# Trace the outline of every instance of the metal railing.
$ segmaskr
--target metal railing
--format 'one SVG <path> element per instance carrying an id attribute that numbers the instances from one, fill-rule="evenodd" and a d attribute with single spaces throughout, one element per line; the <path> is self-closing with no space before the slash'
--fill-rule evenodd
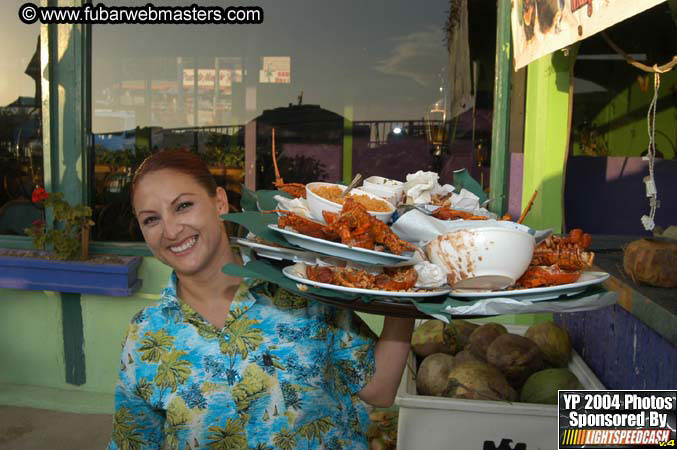
<path id="1" fill-rule="evenodd" d="M 186 133 L 210 133 L 226 135 L 232 136 L 244 131 L 245 125 L 221 125 L 217 126 L 189 127 L 173 128 L 169 128 L 163 129 L 163 132 L 175 133 L 179 134 Z"/>
<path id="2" fill-rule="evenodd" d="M 444 145 L 447 142 L 451 132 L 451 121 L 418 119 L 420 120 L 387 120 L 365 121 L 357 121 L 353 122 L 353 134 L 356 135 L 368 134 L 369 138 L 368 143 L 369 148 L 377 147 L 388 143 L 397 138 L 405 137 L 424 138 L 432 144 Z"/>
<path id="3" fill-rule="evenodd" d="M 353 132 L 354 137 L 367 137 L 369 149 L 381 146 L 400 138 L 422 138 L 434 145 L 446 145 L 452 133 L 452 121 L 416 119 L 418 120 L 382 120 L 356 121 L 352 122 Z M 197 151 L 200 147 L 201 140 L 211 135 L 234 136 L 244 136 L 245 125 L 222 125 L 218 126 L 188 127 L 160 129 L 165 137 L 188 135 L 192 134 L 191 147 Z"/>

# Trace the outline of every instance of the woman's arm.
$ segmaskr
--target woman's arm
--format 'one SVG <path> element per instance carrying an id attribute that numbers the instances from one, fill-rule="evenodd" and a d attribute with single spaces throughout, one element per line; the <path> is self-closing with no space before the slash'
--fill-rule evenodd
<path id="1" fill-rule="evenodd" d="M 116 387 L 115 398 L 115 416 L 114 416 L 112 437 L 106 450 L 118 450 L 136 448 L 147 450 L 161 450 L 164 438 L 163 433 L 165 418 L 134 392 L 130 392 L 129 388 L 120 382 Z"/>
<path id="2" fill-rule="evenodd" d="M 410 343 L 415 321 L 413 318 L 407 318 L 385 317 L 383 329 L 374 351 L 375 367 L 375 372 L 371 380 L 358 394 L 362 400 L 376 407 L 390 407 L 394 401 L 406 363 L 410 348 Z"/>
<path id="3" fill-rule="evenodd" d="M 143 450 L 158 450 L 162 448 L 164 438 L 163 431 L 165 420 L 163 412 L 156 410 L 151 404 L 154 398 L 159 399 L 156 390 L 156 386 L 142 375 L 142 367 L 145 363 L 137 351 L 138 341 L 131 336 L 138 336 L 140 332 L 131 333 L 133 325 L 130 325 L 127 330 L 120 361 L 119 379 L 115 388 L 115 410 L 112 437 L 106 450 L 138 449 Z"/>

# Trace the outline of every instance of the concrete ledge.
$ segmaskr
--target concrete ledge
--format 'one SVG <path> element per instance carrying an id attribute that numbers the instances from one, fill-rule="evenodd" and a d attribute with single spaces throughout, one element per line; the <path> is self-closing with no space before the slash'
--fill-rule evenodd
<path id="1" fill-rule="evenodd" d="M 114 410 L 114 394 L 90 392 L 81 390 L 69 390 L 26 385 L 0 384 L 0 405 L 16 406 L 85 414 L 112 414 Z"/>

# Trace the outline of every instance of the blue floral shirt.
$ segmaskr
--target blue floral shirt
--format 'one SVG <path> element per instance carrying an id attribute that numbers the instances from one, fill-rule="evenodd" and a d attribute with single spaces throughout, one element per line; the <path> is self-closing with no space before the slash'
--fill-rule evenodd
<path id="1" fill-rule="evenodd" d="M 113 436 L 108 449 L 285 449 L 308 448 L 342 449 L 346 448 L 367 449 L 366 433 L 369 423 L 367 411 L 356 394 L 367 384 L 374 372 L 374 336 L 354 313 L 305 299 L 272 285 L 245 280 L 236 293 L 224 329 L 217 329 L 176 296 L 176 277 L 173 273 L 160 302 L 139 312 L 132 320 L 123 343 L 119 381 L 116 387 Z"/>

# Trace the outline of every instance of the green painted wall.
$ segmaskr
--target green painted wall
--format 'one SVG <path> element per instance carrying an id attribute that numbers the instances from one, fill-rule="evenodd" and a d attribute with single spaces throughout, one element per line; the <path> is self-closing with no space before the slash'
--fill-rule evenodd
<path id="1" fill-rule="evenodd" d="M 639 156 L 648 146 L 647 115 L 649 105 L 653 98 L 653 75 L 647 75 L 648 89 L 644 93 L 640 88 L 639 82 L 634 83 L 614 97 L 595 117 L 590 124 L 605 131 L 600 136 L 608 146 L 608 156 Z M 665 158 L 674 159 L 676 155 L 677 137 L 677 70 L 673 70 L 661 76 L 658 101 L 659 109 L 656 114 L 656 148 L 662 152 Z M 576 156 L 584 154 L 578 142 L 574 142 L 573 151 Z M 638 75 L 643 76 L 638 70 Z"/>
<path id="2" fill-rule="evenodd" d="M 66 387 L 65 378 L 62 331 L 61 309 L 59 297 L 57 293 L 0 289 L 0 340 L 3 344 L 0 350 L 0 383 L 41 385 L 51 387 Z"/>
<path id="3" fill-rule="evenodd" d="M 142 266 L 139 275 L 143 280 L 143 287 L 135 296 L 124 298 L 83 295 L 82 308 L 84 333 L 87 382 L 83 387 L 87 390 L 106 393 L 111 392 L 116 381 L 122 340 L 127 327 L 133 315 L 146 306 L 156 303 L 159 299 L 161 290 L 165 287 L 170 272 L 169 268 L 151 257 L 146 257 Z"/>
<path id="4" fill-rule="evenodd" d="M 122 338 L 132 316 L 142 308 L 157 301 L 162 288 L 166 285 L 169 268 L 148 256 L 140 267 L 139 277 L 144 280 L 142 289 L 132 297 L 108 297 L 83 294 L 81 299 L 83 322 L 85 362 L 87 383 L 78 387 L 66 383 L 63 347 L 61 306 L 58 294 L 53 292 L 0 289 L 0 341 L 4 343 L 0 355 L 0 384 L 23 385 L 104 393 L 112 393 L 117 374 Z"/>
<path id="5" fill-rule="evenodd" d="M 569 96 L 570 80 L 570 65 L 574 63 L 575 51 L 571 51 L 566 56 L 561 50 L 532 62 L 528 67 L 524 151 L 524 166 L 522 200 L 522 210 L 526 207 L 534 192 L 538 189 L 538 194 L 524 223 L 532 228 L 541 229 L 554 228 L 555 232 L 561 232 L 563 219 L 563 182 L 564 163 L 567 152 L 568 137 L 567 128 L 570 104 Z"/>

